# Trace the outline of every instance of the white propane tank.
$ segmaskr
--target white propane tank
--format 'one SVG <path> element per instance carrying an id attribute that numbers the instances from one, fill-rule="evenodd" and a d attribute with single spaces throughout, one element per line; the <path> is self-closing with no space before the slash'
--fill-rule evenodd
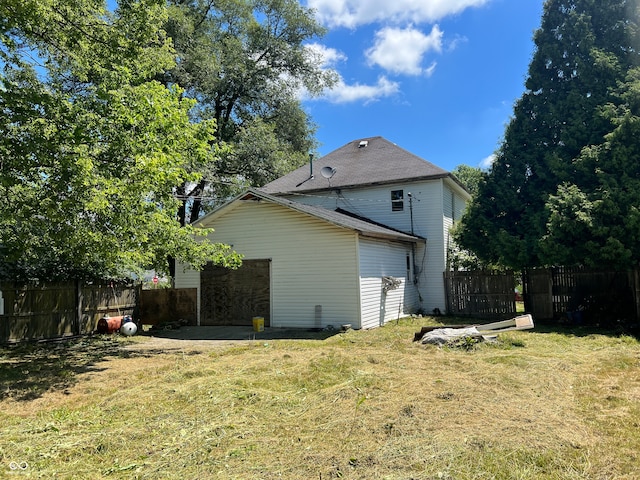
<path id="1" fill-rule="evenodd" d="M 126 336 L 132 336 L 136 334 L 137 332 L 137 326 L 134 322 L 131 321 L 123 323 L 120 329 L 120 333 Z"/>

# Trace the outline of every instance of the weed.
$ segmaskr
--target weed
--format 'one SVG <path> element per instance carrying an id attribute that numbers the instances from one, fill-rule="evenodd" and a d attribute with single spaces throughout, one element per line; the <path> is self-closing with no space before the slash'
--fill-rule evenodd
<path id="1" fill-rule="evenodd" d="M 447 347 L 453 349 L 458 349 L 469 352 L 475 350 L 481 340 L 475 337 L 469 335 L 465 335 L 455 339 L 451 341 L 446 344 Z"/>

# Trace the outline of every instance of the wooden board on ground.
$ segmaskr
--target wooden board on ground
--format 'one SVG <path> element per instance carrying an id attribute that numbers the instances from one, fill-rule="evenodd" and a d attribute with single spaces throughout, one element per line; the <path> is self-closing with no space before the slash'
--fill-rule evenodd
<path id="1" fill-rule="evenodd" d="M 534 328 L 534 324 L 532 316 L 529 313 L 515 317 L 512 319 L 486 324 L 451 325 L 433 326 L 422 327 L 420 331 L 415 333 L 414 337 L 414 341 L 419 341 L 427 333 L 437 329 L 452 328 L 450 329 L 461 328 L 467 328 L 474 327 L 478 330 L 480 334 L 488 336 L 495 335 L 499 333 L 510 331 L 530 329 Z"/>

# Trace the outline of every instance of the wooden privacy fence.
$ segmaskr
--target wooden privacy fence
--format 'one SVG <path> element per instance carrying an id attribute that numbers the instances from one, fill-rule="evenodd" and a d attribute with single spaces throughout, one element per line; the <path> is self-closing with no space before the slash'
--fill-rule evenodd
<path id="1" fill-rule="evenodd" d="M 516 279 L 513 272 L 467 271 L 450 271 L 444 273 L 445 288 L 448 314 L 460 316 L 470 316 L 500 318 L 512 317 L 516 313 L 515 296 Z"/>
<path id="2" fill-rule="evenodd" d="M 522 280 L 525 311 L 529 313 L 537 320 L 565 320 L 574 324 L 587 323 L 608 326 L 633 323 L 640 318 L 640 270 L 619 271 L 576 267 L 533 268 L 525 271 L 521 279 L 512 272 L 464 271 L 444 273 L 447 302 L 447 313 L 454 315 L 463 315 L 483 317 L 505 317 L 515 314 L 515 302 L 514 287 Z"/>
<path id="3" fill-rule="evenodd" d="M 68 282 L 66 283 L 46 283 L 30 284 L 0 283 L 0 343 L 14 342 L 18 341 L 50 339 L 91 333 L 95 330 L 99 319 L 106 315 L 135 315 L 141 285 L 103 284 L 85 284 L 81 282 Z"/>
<path id="4" fill-rule="evenodd" d="M 631 322 L 637 319 L 640 308 L 639 273 L 637 269 L 625 271 L 594 269 L 578 267 L 556 267 L 550 268 L 528 269 L 523 275 L 523 284 L 525 307 L 536 319 L 565 319 L 573 323 L 594 323 L 605 325 L 623 322 Z"/>
<path id="5" fill-rule="evenodd" d="M 142 290 L 139 297 L 140 303 L 140 323 L 148 325 L 156 325 L 171 322 L 178 322 L 187 325 L 193 326 L 197 325 L 197 288 L 188 288 L 186 289 L 164 289 Z"/>

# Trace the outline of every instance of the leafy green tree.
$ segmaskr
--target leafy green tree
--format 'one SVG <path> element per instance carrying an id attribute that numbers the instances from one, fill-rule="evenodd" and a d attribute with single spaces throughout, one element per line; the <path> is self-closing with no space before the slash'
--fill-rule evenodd
<path id="1" fill-rule="evenodd" d="M 462 227 L 459 221 L 451 229 L 450 242 L 447 247 L 447 269 L 456 271 L 459 270 L 489 270 L 494 267 L 484 264 L 474 253 L 459 246 L 455 240 L 458 229 Z M 452 174 L 458 179 L 470 194 L 475 197 L 478 193 L 479 186 L 486 174 L 481 168 L 468 166 L 470 165 L 462 164 L 457 166 L 452 170 Z"/>
<path id="2" fill-rule="evenodd" d="M 182 227 L 177 220 L 178 201 L 174 195 L 177 185 L 200 180 L 191 167 L 212 157 L 213 122 L 192 123 L 188 116 L 195 102 L 184 98 L 180 87 L 167 88 L 153 79 L 159 73 L 173 67 L 173 51 L 161 28 L 167 17 L 164 3 L 153 0 L 125 1 L 111 14 L 99 0 L 4 0 L 0 5 L 0 150 L 0 277 L 16 279 L 116 278 L 150 267 L 165 272 L 169 255 L 199 266 L 209 259 L 235 266 L 239 260 L 229 247 L 195 239 L 208 232 L 194 227 Z"/>
<path id="3" fill-rule="evenodd" d="M 470 206 L 456 237 L 462 246 L 473 251 L 485 261 L 517 269 L 548 264 L 555 260 L 547 255 L 549 249 L 542 246 L 541 239 L 545 237 L 550 211 L 546 203 L 564 182 L 588 182 L 578 178 L 587 173 L 573 160 L 581 156 L 583 148 L 602 144 L 605 137 L 613 128 L 611 118 L 601 115 L 602 107 L 614 101 L 614 91 L 630 69 L 639 64 L 638 2 L 630 0 L 546 0 L 540 29 L 534 35 L 536 50 L 530 64 L 525 93 L 515 104 L 513 117 L 507 128 L 495 162 L 479 188 L 479 192 Z"/>
<path id="4" fill-rule="evenodd" d="M 325 33 L 309 11 L 294 0 L 169 0 L 170 13 L 166 28 L 178 53 L 177 66 L 165 72 L 160 78 L 167 85 L 180 84 L 188 97 L 198 99 L 198 107 L 192 113 L 194 120 L 215 119 L 218 128 L 216 141 L 227 146 L 213 162 L 199 166 L 203 176 L 199 182 L 184 184 L 179 192 L 186 205 L 182 212 L 183 223 L 196 221 L 209 199 L 213 203 L 224 200 L 246 186 L 260 186 L 305 163 L 310 152 L 316 148 L 315 127 L 301 105 L 299 98 L 302 90 L 316 95 L 335 80 L 333 74 L 320 68 L 320 59 L 314 57 L 304 44 Z"/>
<path id="5" fill-rule="evenodd" d="M 463 164 L 462 164 L 455 167 L 452 172 L 455 177 L 462 183 L 469 193 L 473 196 L 477 195 L 480 183 L 482 181 L 484 173 L 482 169 Z"/>

